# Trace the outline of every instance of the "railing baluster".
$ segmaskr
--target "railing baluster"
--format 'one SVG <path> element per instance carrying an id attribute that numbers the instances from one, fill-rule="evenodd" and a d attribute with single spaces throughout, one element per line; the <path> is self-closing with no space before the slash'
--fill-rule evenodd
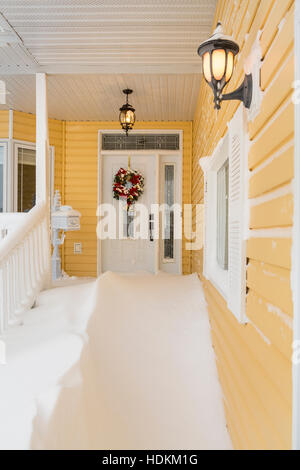
<path id="1" fill-rule="evenodd" d="M 50 267 L 49 260 L 49 253 L 50 249 L 47 229 L 48 231 L 45 205 L 36 206 L 27 214 L 8 214 L 9 223 L 7 227 L 1 225 L 1 230 L 5 230 L 10 229 L 5 237 L 0 239 L 0 333 L 6 330 L 9 325 L 16 323 L 16 314 L 21 314 L 32 305 L 37 294 L 44 285 L 45 276 L 49 271 Z M 19 219 L 21 223 L 21 227 L 16 223 Z M 11 227 L 13 221 L 14 225 Z"/>

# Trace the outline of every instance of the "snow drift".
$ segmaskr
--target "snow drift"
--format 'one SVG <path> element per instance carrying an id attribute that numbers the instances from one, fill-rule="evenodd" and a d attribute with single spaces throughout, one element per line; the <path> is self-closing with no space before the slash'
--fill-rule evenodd
<path id="1" fill-rule="evenodd" d="M 220 386 L 218 380 L 207 311 L 201 284 L 196 275 L 181 277 L 161 273 L 155 276 L 145 274 L 129 276 L 106 273 L 92 283 L 57 289 L 44 293 L 54 311 L 61 296 L 69 297 L 69 302 L 62 302 L 66 310 L 56 318 L 54 340 L 46 346 L 44 338 L 40 338 L 44 349 L 57 349 L 52 369 L 56 369 L 56 381 L 47 371 L 49 357 L 45 354 L 43 386 L 39 385 L 39 378 L 32 372 L 36 385 L 29 398 L 34 404 L 23 431 L 30 439 L 29 447 L 35 449 L 230 449 L 231 445 L 226 427 Z M 10 449 L 18 445 L 11 434 Z M 15 426 L 23 419 L 15 415 Z M 30 426 L 30 416 L 34 418 Z M 11 406 L 10 415 L 14 413 Z M 37 355 L 39 350 L 34 348 Z"/>

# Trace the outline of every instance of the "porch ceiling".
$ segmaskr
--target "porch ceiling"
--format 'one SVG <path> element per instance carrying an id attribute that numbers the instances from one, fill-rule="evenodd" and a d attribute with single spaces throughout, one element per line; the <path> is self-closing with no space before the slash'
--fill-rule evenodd
<path id="1" fill-rule="evenodd" d="M 50 73 L 92 73 L 96 72 L 109 73 L 171 73 L 199 73 L 199 60 L 196 53 L 197 47 L 210 33 L 217 0 L 29 0 L 0 0 L 0 11 L 2 15 L 0 26 L 6 30 L 17 33 L 19 43 L 2 47 L 0 53 L 0 73 L 11 73 L 18 66 L 19 72 L 27 73 L 34 68 L 40 67 Z"/>
<path id="2" fill-rule="evenodd" d="M 0 0 L 0 78 L 6 80 L 8 93 L 7 100 L 8 107 L 34 113 L 34 72 L 41 71 L 49 74 L 49 112 L 51 117 L 63 119 L 116 119 L 116 113 L 122 101 L 121 90 L 127 85 L 135 90 L 132 100 L 137 109 L 137 117 L 141 120 L 192 120 L 200 83 L 201 63 L 196 53 L 197 45 L 210 34 L 217 0 Z"/>
<path id="3" fill-rule="evenodd" d="M 69 75 L 49 75 L 48 80 L 48 105 L 49 117 L 64 120 L 93 120 L 114 121 L 118 120 L 120 106 L 126 101 L 122 89 L 129 87 L 134 90 L 134 94 L 130 97 L 130 101 L 136 109 L 137 120 L 144 121 L 185 121 L 193 119 L 200 86 L 201 74 L 143 74 L 139 75 L 117 74 Z M 0 105 L 0 109 L 6 109 L 10 108 L 26 112 L 35 113 L 35 75 L 15 75 L 13 76 L 0 76 L 0 79 L 5 80 L 7 92 L 6 105 Z"/>

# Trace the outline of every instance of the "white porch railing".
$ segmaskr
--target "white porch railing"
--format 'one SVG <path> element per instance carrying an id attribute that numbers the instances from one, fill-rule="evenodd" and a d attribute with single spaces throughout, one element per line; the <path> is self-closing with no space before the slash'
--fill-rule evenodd
<path id="1" fill-rule="evenodd" d="M 0 214 L 0 241 L 4 238 L 11 232 L 16 229 L 18 225 L 27 215 L 28 214 L 22 213 L 2 213 L 4 214 Z"/>
<path id="2" fill-rule="evenodd" d="M 32 306 L 38 293 L 44 286 L 50 271 L 50 266 L 49 259 L 50 249 L 49 230 L 47 224 L 47 215 L 46 204 L 38 204 L 26 214 L 0 214 L 0 228 L 1 234 L 5 236 L 0 239 L 0 334 L 10 326 L 19 322 L 18 316 L 23 313 Z"/>

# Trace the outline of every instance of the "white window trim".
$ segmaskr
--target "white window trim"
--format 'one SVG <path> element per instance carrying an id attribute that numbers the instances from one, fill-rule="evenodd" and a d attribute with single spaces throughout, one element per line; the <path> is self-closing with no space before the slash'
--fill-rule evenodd
<path id="1" fill-rule="evenodd" d="M 248 190 L 248 176 L 247 159 L 249 144 L 246 125 L 246 112 L 241 104 L 228 126 L 228 131 L 224 138 L 220 140 L 212 156 L 201 158 L 199 162 L 204 173 L 205 195 L 204 256 L 204 275 L 216 288 L 226 300 L 228 307 L 240 323 L 246 323 L 246 265 L 247 261 L 246 254 L 246 241 L 248 237 L 249 215 Z M 225 162 L 229 157 L 229 212 L 228 271 L 223 270 L 217 263 L 216 239 L 217 227 L 216 211 L 217 197 L 217 172 Z"/>
<path id="2" fill-rule="evenodd" d="M 229 158 L 228 134 L 223 139 L 221 139 L 212 156 L 200 159 L 200 164 L 205 174 L 205 210 L 204 263 L 205 267 L 204 272 L 205 277 L 214 285 L 226 300 L 228 299 L 228 270 L 225 270 L 220 267 L 217 261 L 217 240 L 216 236 L 217 232 L 217 173 Z"/>

